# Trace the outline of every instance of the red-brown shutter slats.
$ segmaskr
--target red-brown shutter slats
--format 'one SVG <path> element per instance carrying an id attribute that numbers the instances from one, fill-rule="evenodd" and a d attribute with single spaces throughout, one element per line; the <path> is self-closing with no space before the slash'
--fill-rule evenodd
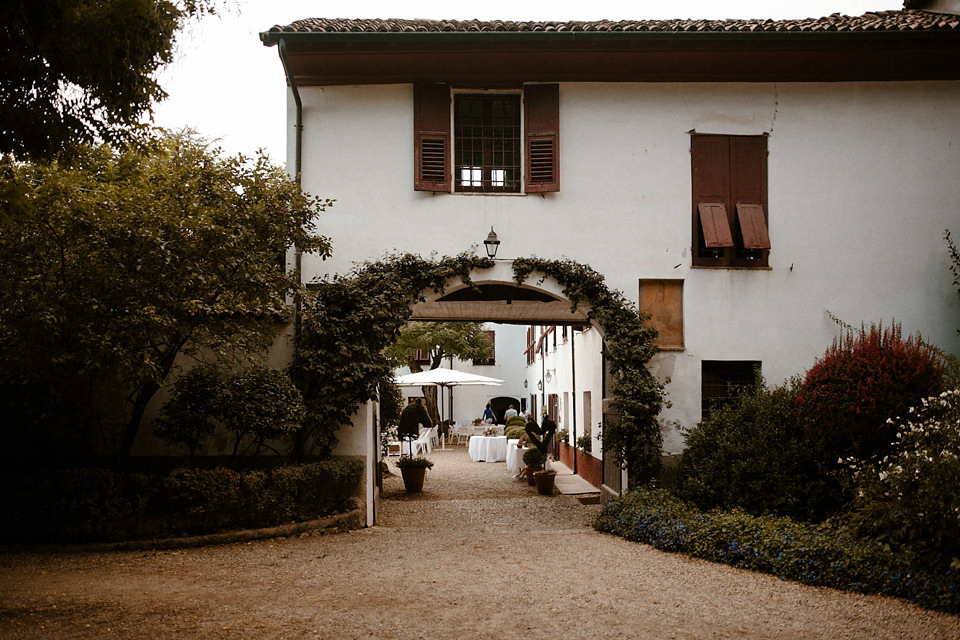
<path id="1" fill-rule="evenodd" d="M 763 207 L 758 204 L 743 204 L 737 203 L 736 208 L 742 236 L 745 249 L 771 249 Z"/>
<path id="2" fill-rule="evenodd" d="M 445 84 L 414 84 L 415 180 L 414 190 L 450 192 L 451 188 L 450 147 L 450 87 Z"/>
<path id="3" fill-rule="evenodd" d="M 728 220 L 727 213 L 723 204 L 718 202 L 710 203 L 700 202 L 698 208 L 705 245 L 708 248 L 732 247 L 734 243 Z"/>
<path id="4" fill-rule="evenodd" d="M 557 84 L 545 84 L 541 85 L 524 85 L 525 171 L 525 191 L 530 193 L 559 191 L 559 89 Z"/>

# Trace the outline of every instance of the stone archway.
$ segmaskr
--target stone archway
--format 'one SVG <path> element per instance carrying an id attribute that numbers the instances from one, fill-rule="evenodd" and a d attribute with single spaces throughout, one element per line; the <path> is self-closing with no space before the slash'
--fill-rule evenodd
<path id="1" fill-rule="evenodd" d="M 575 304 L 564 295 L 562 286 L 552 278 L 545 278 L 534 285 L 526 283 L 520 284 L 515 282 L 511 262 L 498 262 L 493 268 L 471 273 L 469 284 L 460 279 L 453 279 L 443 291 L 422 291 L 420 300 L 412 306 L 410 320 L 425 321 L 449 321 L 464 320 L 510 324 L 590 324 L 590 306 L 585 303 Z"/>
<path id="2" fill-rule="evenodd" d="M 645 478 L 660 463 L 660 429 L 656 419 L 663 402 L 663 387 L 645 367 L 655 351 L 655 331 L 646 326 L 634 307 L 620 292 L 608 289 L 602 276 L 585 265 L 569 260 L 522 258 L 511 261 L 496 261 L 466 254 L 433 262 L 409 253 L 358 266 L 354 272 L 316 283 L 310 309 L 305 307 L 303 327 L 291 371 L 322 407 L 328 423 L 354 424 L 355 451 L 344 451 L 339 454 L 364 456 L 368 462 L 367 488 L 369 524 L 373 515 L 373 477 L 369 467 L 376 466 L 376 417 L 369 401 L 371 390 L 390 373 L 381 351 L 408 319 L 469 319 L 519 323 L 582 324 L 586 319 L 604 338 L 605 379 L 612 381 L 604 395 L 604 415 L 613 419 L 604 425 L 604 450 L 613 452 L 619 465 L 625 465 L 631 478 Z"/>

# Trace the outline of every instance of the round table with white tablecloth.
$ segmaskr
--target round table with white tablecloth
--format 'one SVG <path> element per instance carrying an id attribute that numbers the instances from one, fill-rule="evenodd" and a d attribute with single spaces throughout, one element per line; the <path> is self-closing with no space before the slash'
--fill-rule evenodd
<path id="1" fill-rule="evenodd" d="M 508 472 L 515 476 L 525 466 L 522 459 L 523 455 L 527 450 L 527 447 L 517 447 L 518 439 L 509 439 L 507 444 L 506 463 Z"/>
<path id="2" fill-rule="evenodd" d="M 468 446 L 469 455 L 473 461 L 496 462 L 505 461 L 507 452 L 507 438 L 504 436 L 472 436 Z"/>

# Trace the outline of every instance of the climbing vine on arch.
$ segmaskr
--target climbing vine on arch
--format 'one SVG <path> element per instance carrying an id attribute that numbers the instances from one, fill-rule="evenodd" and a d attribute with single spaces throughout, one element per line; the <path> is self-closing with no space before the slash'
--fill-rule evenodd
<path id="1" fill-rule="evenodd" d="M 328 454 L 335 444 L 334 435 L 340 427 L 350 424 L 352 416 L 364 401 L 376 398 L 378 387 L 392 378 L 392 369 L 383 352 L 410 317 L 412 304 L 423 300 L 422 291 L 442 292 L 449 281 L 457 278 L 470 285 L 470 272 L 493 267 L 494 261 L 466 253 L 433 261 L 411 254 L 389 256 L 379 261 L 361 264 L 346 274 L 330 276 L 314 284 L 303 305 L 303 319 L 290 374 L 301 389 L 310 416 L 299 438 L 298 451 Z M 519 285 L 536 272 L 556 280 L 574 307 L 582 301 L 590 306 L 589 319 L 602 327 L 605 334 L 605 355 L 614 381 L 613 398 L 618 420 L 604 426 L 603 445 L 626 466 L 632 479 L 647 477 L 659 465 L 661 438 L 657 417 L 663 402 L 663 387 L 645 366 L 655 352 L 656 331 L 644 324 L 643 319 L 620 292 L 609 290 L 602 276 L 585 265 L 568 260 L 526 258 L 514 260 L 514 278 Z"/>
<path id="2" fill-rule="evenodd" d="M 392 378 L 392 368 L 383 352 L 410 317 L 412 304 L 421 300 L 423 291 L 443 291 L 447 282 L 456 277 L 469 284 L 471 270 L 493 267 L 493 260 L 466 254 L 431 262 L 413 254 L 402 254 L 359 265 L 349 272 L 328 277 L 310 285 L 302 306 L 302 324 L 290 370 L 291 377 L 300 389 L 307 406 L 308 416 L 295 448 L 298 452 L 328 455 L 336 443 L 335 434 L 339 428 L 351 424 L 351 417 L 363 403 L 377 397 L 378 387 Z"/>

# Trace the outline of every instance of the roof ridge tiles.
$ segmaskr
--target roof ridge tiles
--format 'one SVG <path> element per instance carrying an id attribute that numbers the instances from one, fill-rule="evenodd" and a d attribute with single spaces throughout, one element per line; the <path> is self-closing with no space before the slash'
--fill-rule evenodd
<path id="1" fill-rule="evenodd" d="M 693 32 L 701 33 L 761 32 L 813 32 L 836 31 L 850 32 L 905 31 L 960 31 L 960 22 L 955 15 L 933 13 L 919 10 L 905 9 L 867 12 L 860 16 L 849 16 L 838 13 L 818 18 L 777 20 L 769 19 L 732 19 L 716 20 L 694 19 L 648 20 L 548 21 L 400 19 L 396 18 L 374 19 L 310 18 L 272 27 L 269 32 L 328 33 L 414 33 L 445 32 L 451 33 L 532 32 Z"/>

